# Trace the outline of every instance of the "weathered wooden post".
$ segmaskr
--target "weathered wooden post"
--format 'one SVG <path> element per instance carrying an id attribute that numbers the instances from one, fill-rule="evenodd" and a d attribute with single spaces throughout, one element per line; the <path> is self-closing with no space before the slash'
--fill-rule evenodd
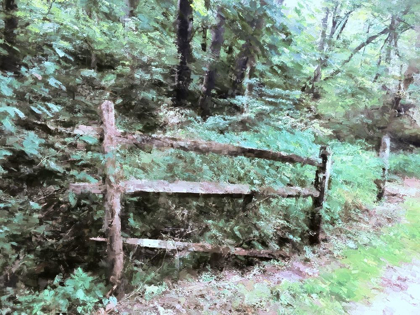
<path id="1" fill-rule="evenodd" d="M 114 104 L 109 101 L 105 101 L 100 107 L 100 111 L 102 120 L 103 136 L 103 151 L 105 155 L 105 176 L 104 183 L 105 187 L 104 204 L 105 208 L 104 227 L 107 237 L 107 259 L 109 276 L 109 280 L 113 285 L 112 291 L 122 292 L 121 281 L 123 269 L 123 242 L 121 234 L 121 221 L 120 217 L 122 189 L 120 185 L 121 172 L 117 160 L 117 137 L 119 134 L 115 124 L 115 119 Z"/>
<path id="2" fill-rule="evenodd" d="M 321 165 L 317 169 L 315 177 L 315 182 L 314 184 L 315 188 L 319 193 L 319 197 L 313 197 L 313 206 L 311 210 L 309 221 L 309 243 L 312 245 L 320 243 L 320 238 L 321 222 L 322 220 L 320 212 L 323 206 L 327 193 L 329 180 L 331 169 L 332 161 L 331 156 L 332 154 L 330 149 L 326 146 L 321 146 L 319 155 L 322 161 Z"/>
<path id="3" fill-rule="evenodd" d="M 378 189 L 377 200 L 377 201 L 381 201 L 385 193 L 385 187 L 388 175 L 389 162 L 390 146 L 390 136 L 387 134 L 382 137 L 379 152 L 379 156 L 382 161 L 382 171 L 381 178 L 376 180 L 375 181 L 376 184 Z"/>

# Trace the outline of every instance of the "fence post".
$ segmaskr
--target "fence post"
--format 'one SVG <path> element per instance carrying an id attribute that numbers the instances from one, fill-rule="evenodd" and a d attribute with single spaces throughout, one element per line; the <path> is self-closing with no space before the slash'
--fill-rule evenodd
<path id="1" fill-rule="evenodd" d="M 379 152 L 379 156 L 382 161 L 383 164 L 382 169 L 381 179 L 376 180 L 375 182 L 378 188 L 377 201 L 381 201 L 385 193 L 385 188 L 386 182 L 388 175 L 389 162 L 390 146 L 390 137 L 387 133 L 382 137 Z"/>
<path id="2" fill-rule="evenodd" d="M 331 169 L 332 161 L 331 156 L 332 154 L 330 149 L 326 146 L 321 146 L 320 151 L 319 157 L 321 158 L 322 162 L 321 166 L 318 167 L 316 171 L 315 180 L 314 184 L 315 188 L 319 193 L 319 197 L 313 197 L 313 206 L 310 213 L 309 222 L 309 243 L 312 245 L 320 243 L 320 236 L 321 222 L 322 220 L 320 212 L 323 206 L 326 197 Z"/>
<path id="3" fill-rule="evenodd" d="M 113 286 L 112 292 L 122 293 L 121 281 L 123 269 L 123 242 L 121 234 L 121 218 L 120 220 L 122 190 L 120 186 L 121 171 L 117 161 L 116 152 L 117 154 L 117 141 L 118 131 L 115 124 L 114 104 L 109 101 L 105 101 L 100 107 L 104 137 L 103 142 L 103 151 L 105 155 L 105 187 L 104 204 L 105 208 L 104 227 L 107 237 L 107 257 L 109 280 Z"/>

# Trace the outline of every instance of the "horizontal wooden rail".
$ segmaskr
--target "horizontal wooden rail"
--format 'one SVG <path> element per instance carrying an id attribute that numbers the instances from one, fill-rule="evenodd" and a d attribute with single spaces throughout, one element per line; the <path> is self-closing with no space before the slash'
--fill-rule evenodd
<path id="1" fill-rule="evenodd" d="M 235 248 L 227 246 L 220 246 L 203 243 L 192 243 L 158 240 L 128 238 L 123 240 L 121 230 L 121 199 L 123 194 L 143 192 L 147 193 L 192 194 L 214 195 L 247 196 L 244 200 L 242 209 L 245 210 L 248 203 L 256 196 L 305 197 L 313 197 L 313 205 L 309 220 L 309 240 L 311 244 L 319 243 L 319 238 L 321 227 L 321 219 L 320 210 L 323 206 L 327 192 L 331 163 L 331 153 L 327 147 L 321 147 L 319 158 L 303 157 L 293 154 L 250 148 L 228 144 L 198 140 L 187 140 L 169 137 L 148 136 L 142 134 L 122 132 L 116 128 L 114 105 L 111 101 L 104 101 L 99 108 L 102 122 L 102 126 L 88 126 L 80 125 L 70 132 L 82 140 L 89 141 L 89 137 L 94 137 L 101 141 L 105 160 L 103 183 L 80 183 L 70 184 L 70 191 L 77 194 L 88 192 L 98 194 L 103 194 L 105 214 L 104 219 L 104 227 L 106 238 L 91 238 L 91 240 L 106 242 L 107 246 L 107 264 L 109 268 L 109 280 L 113 287 L 111 292 L 120 295 L 123 291 L 122 281 L 124 261 L 123 243 L 145 247 L 177 250 L 183 253 L 194 252 L 203 252 L 271 258 L 286 258 L 290 256 L 282 251 Z M 259 158 L 273 161 L 311 165 L 317 168 L 315 176 L 314 188 L 289 187 L 277 188 L 265 187 L 253 189 L 249 185 L 205 182 L 195 182 L 179 181 L 171 182 L 160 180 L 155 181 L 145 180 L 136 180 L 122 181 L 122 169 L 117 160 L 117 149 L 119 145 L 134 145 L 143 150 L 148 151 L 154 148 L 161 149 L 176 149 L 204 154 L 212 153 L 235 157 L 240 156 L 251 158 Z"/>
<path id="2" fill-rule="evenodd" d="M 292 163 L 298 163 L 315 166 L 317 167 L 321 165 L 321 161 L 313 158 L 307 158 L 292 154 L 267 150 L 257 149 L 214 142 L 194 140 L 184 140 L 175 138 L 167 137 L 147 136 L 143 135 L 133 136 L 127 134 L 124 138 L 119 138 L 120 143 L 132 143 L 142 149 L 147 149 L 151 147 L 161 149 L 165 149 L 169 148 L 195 152 L 203 154 L 212 153 L 229 156 L 242 156 L 252 158 L 259 158 L 268 160 Z"/>
<path id="3" fill-rule="evenodd" d="M 119 144 L 134 145 L 143 150 L 149 150 L 152 148 L 163 149 L 177 149 L 189 152 L 190 151 L 203 154 L 213 153 L 223 155 L 236 157 L 241 156 L 252 158 L 258 158 L 275 161 L 293 163 L 299 163 L 319 167 L 322 165 L 321 160 L 316 158 L 302 157 L 295 154 L 290 154 L 268 150 L 257 149 L 214 142 L 209 141 L 180 139 L 171 137 L 155 136 L 149 136 L 118 131 L 116 135 L 116 142 Z M 81 125 L 75 129 L 74 133 L 81 135 L 87 135 L 99 137 L 100 128 Z"/>
<path id="4" fill-rule="evenodd" d="M 71 183 L 68 190 L 76 194 L 86 193 L 88 192 L 96 194 L 101 194 L 105 193 L 105 187 L 106 186 L 101 183 Z"/>
<path id="5" fill-rule="evenodd" d="M 186 252 L 196 252 L 219 253 L 225 255 L 231 254 L 241 256 L 247 256 L 267 258 L 286 258 L 291 257 L 286 252 L 278 250 L 279 251 L 271 250 L 263 250 L 236 248 L 225 246 L 212 245 L 207 243 L 193 243 L 173 241 L 168 241 L 152 239 L 145 239 L 127 238 L 122 240 L 124 243 L 144 247 L 161 249 L 172 250 L 176 250 Z M 90 240 L 103 242 L 107 242 L 107 238 L 90 238 Z"/>
<path id="6" fill-rule="evenodd" d="M 277 188 L 263 187 L 256 190 L 252 190 L 249 185 L 241 184 L 231 184 L 207 182 L 197 182 L 179 181 L 171 182 L 160 180 L 150 181 L 152 180 L 132 180 L 120 182 L 121 191 L 128 194 L 137 192 L 160 193 L 189 194 L 218 195 L 247 195 L 278 196 L 286 198 L 295 197 L 319 197 L 319 192 L 313 188 L 289 187 Z M 70 185 L 70 191 L 79 194 L 83 192 L 89 192 L 99 194 L 105 192 L 105 187 L 99 183 L 92 184 L 84 183 L 75 183 Z"/>

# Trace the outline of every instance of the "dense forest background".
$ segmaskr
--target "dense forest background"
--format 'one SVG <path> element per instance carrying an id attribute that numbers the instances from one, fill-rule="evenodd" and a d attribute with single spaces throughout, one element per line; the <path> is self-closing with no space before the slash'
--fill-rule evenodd
<path id="1" fill-rule="evenodd" d="M 308 1 L 256 0 L 144 0 L 3 0 L 0 15 L 0 253 L 0 306 L 3 314 L 22 311 L 34 313 L 61 311 L 89 313 L 97 303 L 105 303 L 106 285 L 104 270 L 105 245 L 89 241 L 90 237 L 101 235 L 104 210 L 101 196 L 87 195 L 79 198 L 68 192 L 70 182 L 101 182 L 103 174 L 103 157 L 98 139 L 77 129 L 79 125 L 100 125 L 98 107 L 105 99 L 115 102 L 118 127 L 122 130 L 145 134 L 157 134 L 222 142 L 316 157 L 322 143 L 332 147 L 334 162 L 329 196 L 323 211 L 324 235 L 357 219 L 364 206 L 376 202 L 377 188 L 374 181 L 382 175 L 382 162 L 377 156 L 380 140 L 386 133 L 391 136 L 390 178 L 395 175 L 415 176 L 420 166 L 420 114 L 418 104 L 420 97 L 420 2 L 416 0 L 312 0 Z M 264 199 L 253 201 L 244 212 L 240 201 L 228 198 L 182 198 L 175 196 L 143 195 L 124 198 L 122 219 L 124 236 L 199 241 L 247 248 L 301 250 L 306 248 L 307 214 L 311 202 L 306 199 Z M 135 149 L 120 149 L 118 159 L 124 167 L 124 178 L 229 182 L 276 186 L 309 186 L 314 180 L 314 167 L 266 161 L 205 155 L 176 151 L 142 151 Z M 168 276 L 176 278 L 179 269 L 207 265 L 208 255 L 192 255 L 173 262 L 162 252 L 128 247 L 125 270 L 128 290 L 158 281 Z"/>

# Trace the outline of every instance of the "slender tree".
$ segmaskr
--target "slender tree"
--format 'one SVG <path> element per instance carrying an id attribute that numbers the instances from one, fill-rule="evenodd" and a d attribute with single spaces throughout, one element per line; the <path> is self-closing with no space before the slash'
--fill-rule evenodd
<path id="1" fill-rule="evenodd" d="M 255 62 L 255 54 L 257 53 L 258 49 L 255 44 L 255 43 L 259 41 L 261 36 L 261 32 L 264 25 L 264 16 L 261 12 L 248 23 L 251 33 L 246 35 L 245 43 L 243 44 L 236 60 L 232 82 L 230 91 L 229 92 L 229 96 L 233 97 L 239 95 L 243 93 L 243 82 L 248 72 L 249 73 Z M 266 2 L 262 0 L 260 2 L 260 7 L 266 6 Z"/>
<path id="2" fill-rule="evenodd" d="M 322 68 L 324 67 L 326 55 L 325 54 L 327 43 L 327 35 L 328 21 L 330 13 L 330 9 L 327 7 L 323 10 L 325 10 L 324 18 L 322 20 L 322 25 L 319 43 L 318 46 L 318 50 L 320 54 L 320 56 L 318 60 L 318 63 L 313 75 L 311 87 L 311 91 L 310 91 L 314 96 L 318 94 L 316 90 L 315 83 L 319 82 L 321 80 L 322 72 Z M 333 32 L 331 29 L 331 33 Z"/>
<path id="3" fill-rule="evenodd" d="M 220 52 L 224 41 L 225 23 L 225 18 L 222 12 L 222 7 L 219 6 L 217 10 L 217 23 L 213 26 L 212 31 L 212 40 L 210 48 L 211 59 L 208 65 L 203 84 L 202 89 L 202 94 L 200 98 L 199 104 L 202 118 L 205 119 L 210 115 L 211 93 L 215 86 L 216 80 L 216 68 L 218 61 L 220 57 Z"/>
<path id="4" fill-rule="evenodd" d="M 324 9 L 324 15 L 321 22 L 321 31 L 317 49 L 318 49 L 320 55 L 318 59 L 316 68 L 312 77 L 309 91 L 315 99 L 320 97 L 316 84 L 322 80 L 322 74 L 323 70 L 327 65 L 328 54 L 335 46 L 346 26 L 350 16 L 359 6 L 357 3 L 346 12 L 343 4 L 337 1 L 329 2 L 331 1 L 326 1 Z"/>
<path id="5" fill-rule="evenodd" d="M 17 55 L 18 51 L 14 47 L 16 43 L 16 31 L 18 24 L 18 19 L 16 15 L 16 12 L 18 8 L 16 0 L 5 0 L 3 4 L 5 16 L 4 23 L 4 43 L 0 45 L 0 48 L 6 52 L 6 54 L 0 54 L 0 69 L 3 70 L 13 72 L 17 72 L 18 68 L 19 59 Z"/>
<path id="6" fill-rule="evenodd" d="M 202 28 L 202 39 L 201 46 L 203 52 L 207 51 L 207 40 L 208 26 L 207 21 L 206 19 L 203 23 Z M 204 2 L 205 8 L 208 12 L 210 8 L 210 0 L 205 0 Z"/>
<path id="7" fill-rule="evenodd" d="M 189 86 L 191 82 L 191 71 L 189 64 L 192 58 L 192 49 L 190 43 L 192 36 L 193 19 L 192 0 L 178 0 L 177 34 L 177 42 L 179 57 L 179 64 L 176 71 L 175 86 L 175 106 L 182 106 L 186 104 L 188 96 Z"/>

